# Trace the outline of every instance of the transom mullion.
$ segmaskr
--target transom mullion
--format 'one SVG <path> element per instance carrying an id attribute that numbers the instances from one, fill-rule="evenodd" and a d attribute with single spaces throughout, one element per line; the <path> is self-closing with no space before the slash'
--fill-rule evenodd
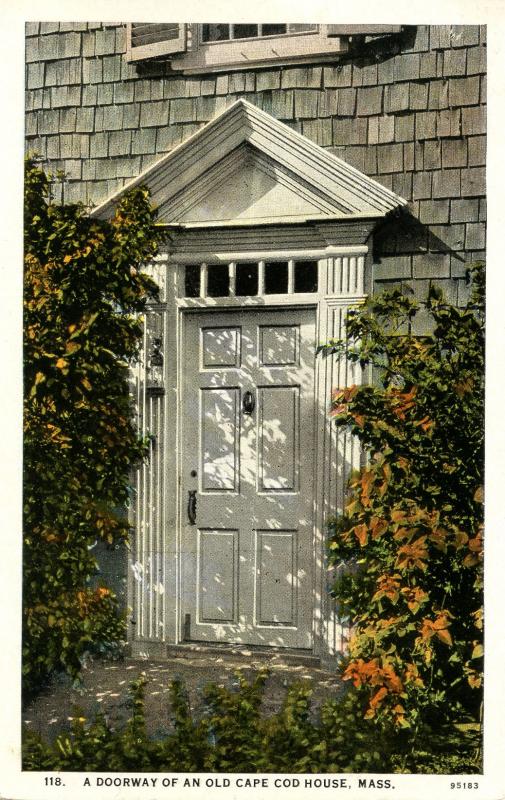
<path id="1" fill-rule="evenodd" d="M 202 263 L 200 269 L 200 298 L 204 299 L 207 297 L 208 275 L 208 267 L 206 263 Z"/>
<path id="2" fill-rule="evenodd" d="M 258 295 L 261 296 L 265 294 L 265 261 L 261 259 L 258 263 Z"/>
<path id="3" fill-rule="evenodd" d="M 231 262 L 229 265 L 229 297 L 235 297 L 236 293 L 236 262 Z"/>
<path id="4" fill-rule="evenodd" d="M 294 294 L 294 260 L 289 258 L 288 263 L 288 294 Z"/>

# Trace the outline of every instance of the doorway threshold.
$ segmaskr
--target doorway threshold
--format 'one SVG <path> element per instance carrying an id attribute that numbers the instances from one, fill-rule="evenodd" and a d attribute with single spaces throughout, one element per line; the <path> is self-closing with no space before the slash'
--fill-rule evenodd
<path id="1" fill-rule="evenodd" d="M 257 645 L 226 644 L 192 641 L 174 645 L 167 645 L 167 657 L 194 658 L 200 656 L 204 658 L 209 655 L 218 655 L 224 658 L 246 660 L 263 661 L 267 665 L 276 663 L 290 665 L 300 665 L 317 668 L 321 666 L 321 659 L 307 650 L 291 648 L 279 648 Z"/>

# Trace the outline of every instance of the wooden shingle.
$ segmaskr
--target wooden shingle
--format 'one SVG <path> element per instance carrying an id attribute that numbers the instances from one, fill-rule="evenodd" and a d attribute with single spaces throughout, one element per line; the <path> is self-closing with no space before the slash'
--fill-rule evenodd
<path id="1" fill-rule="evenodd" d="M 131 151 L 132 155 L 140 155 L 146 153 L 156 153 L 156 128 L 146 128 L 144 129 L 134 130 L 131 134 Z"/>
<path id="2" fill-rule="evenodd" d="M 437 75 L 437 54 L 434 52 L 428 52 L 420 54 L 420 66 L 419 75 L 420 79 L 435 78 Z"/>
<path id="3" fill-rule="evenodd" d="M 467 49 L 467 75 L 482 74 L 486 72 L 486 47 L 481 45 Z"/>
<path id="4" fill-rule="evenodd" d="M 104 130 L 121 130 L 123 127 L 123 123 L 124 105 L 112 105 L 103 107 L 103 122 Z"/>
<path id="5" fill-rule="evenodd" d="M 323 147 L 328 147 L 332 145 L 332 120 L 328 118 L 322 118 L 324 119 L 304 120 L 302 124 L 302 133 L 315 143 Z"/>
<path id="6" fill-rule="evenodd" d="M 27 65 L 27 74 L 26 83 L 27 89 L 32 90 L 38 88 L 42 88 L 45 84 L 44 63 L 40 62 Z"/>
<path id="7" fill-rule="evenodd" d="M 352 68 L 351 64 L 341 65 L 324 67 L 323 74 L 323 78 L 324 86 L 328 88 L 348 87 L 351 86 L 352 80 Z"/>
<path id="8" fill-rule="evenodd" d="M 448 198 L 443 200 L 428 200 L 420 202 L 419 219 L 424 224 L 447 223 L 449 220 L 449 202 Z"/>
<path id="9" fill-rule="evenodd" d="M 442 168 L 461 167 L 466 167 L 468 160 L 468 145 L 467 140 L 463 138 L 459 139 L 452 139 L 442 140 Z"/>
<path id="10" fill-rule="evenodd" d="M 123 127 L 126 129 L 133 128 L 137 128 L 140 124 L 140 111 L 141 105 L 138 103 L 133 103 L 131 104 L 125 104 L 123 107 Z"/>
<path id="11" fill-rule="evenodd" d="M 318 96 L 317 117 L 325 117 L 334 116 L 337 114 L 338 104 L 338 89 L 326 89 L 326 90 L 318 92 Z"/>
<path id="12" fill-rule="evenodd" d="M 113 102 L 113 84 L 106 83 L 98 85 L 97 90 L 97 105 L 111 105 Z"/>
<path id="13" fill-rule="evenodd" d="M 413 177 L 413 189 L 412 196 L 414 200 L 422 200 L 431 198 L 432 184 L 432 172 L 426 171 L 428 172 L 416 172 Z"/>
<path id="14" fill-rule="evenodd" d="M 465 198 L 463 199 L 452 199 L 450 205 L 450 221 L 456 223 L 477 221 L 479 212 L 479 200 L 476 198 Z"/>
<path id="15" fill-rule="evenodd" d="M 272 113 L 277 118 L 286 120 L 289 119 L 293 119 L 294 115 L 294 90 L 276 90 L 272 92 Z"/>
<path id="16" fill-rule="evenodd" d="M 462 195 L 468 197 L 485 195 L 486 187 L 486 176 L 484 167 L 472 167 L 461 171 L 461 187 Z"/>
<path id="17" fill-rule="evenodd" d="M 408 111 L 410 107 L 409 102 L 409 83 L 404 83 L 400 84 L 392 84 L 384 87 L 384 113 L 392 113 L 400 111 Z"/>
<path id="18" fill-rule="evenodd" d="M 377 150 L 378 162 L 378 170 L 379 174 L 386 174 L 395 172 L 399 172 L 403 170 L 403 145 L 399 143 L 379 146 Z"/>
<path id="19" fill-rule="evenodd" d="M 468 166 L 478 166 L 486 164 L 486 136 L 477 136 L 468 138 Z"/>
<path id="20" fill-rule="evenodd" d="M 76 120 L 77 108 L 65 108 L 61 109 L 59 119 L 59 131 L 67 133 L 71 133 L 75 132 L 76 128 Z"/>
<path id="21" fill-rule="evenodd" d="M 294 92 L 295 114 L 295 118 L 313 118 L 317 117 L 318 101 L 318 92 L 310 89 L 296 89 Z"/>
<path id="22" fill-rule="evenodd" d="M 98 132 L 90 137 L 90 158 L 106 158 L 108 155 L 108 134 L 104 132 Z"/>
<path id="23" fill-rule="evenodd" d="M 339 88 L 337 106 L 339 116 L 347 116 L 351 117 L 354 116 L 356 107 L 356 89 L 352 88 L 344 88 L 340 89 Z"/>
<path id="24" fill-rule="evenodd" d="M 429 112 L 419 112 L 416 114 L 415 127 L 415 135 L 417 140 L 427 139 L 436 137 L 436 116 L 435 112 L 427 111 Z"/>
<path id="25" fill-rule="evenodd" d="M 140 119 L 140 126 L 144 127 L 168 124 L 168 119 L 169 103 L 165 101 L 158 101 L 154 103 L 144 103 L 140 104 L 141 108 Z M 174 114 L 174 121 L 183 121 L 175 118 L 183 111 L 176 106 L 172 109 L 172 103 L 185 103 L 185 100 L 175 100 L 170 102 L 170 113 L 172 122 L 172 114 Z M 192 101 L 188 102 L 193 106 Z M 183 112 L 180 116 L 185 116 Z"/>
<path id="26" fill-rule="evenodd" d="M 436 117 L 436 133 L 437 137 L 458 137 L 462 135 L 461 118 L 461 109 L 457 108 L 458 109 L 448 109 L 437 112 Z"/>
<path id="27" fill-rule="evenodd" d="M 412 258 L 413 276 L 417 278 L 435 278 L 450 277 L 450 258 L 448 254 L 442 253 L 435 253 L 429 252 L 421 254 L 414 254 Z"/>
<path id="28" fill-rule="evenodd" d="M 433 252 L 437 252 L 460 251 L 464 249 L 465 245 L 465 225 L 461 224 L 446 224 L 444 225 L 431 225 L 429 233 L 429 249 Z"/>
<path id="29" fill-rule="evenodd" d="M 459 197 L 461 193 L 461 171 L 458 169 L 444 169 L 434 173 L 433 180 L 433 198 L 446 198 Z"/>
<path id="30" fill-rule="evenodd" d="M 463 135 L 467 135 L 484 134 L 486 131 L 486 108 L 478 106 L 476 107 L 463 108 L 461 111 L 462 121 L 462 131 Z"/>
<path id="31" fill-rule="evenodd" d="M 427 82 L 410 82 L 410 91 L 409 95 L 410 99 L 410 110 L 425 110 L 428 106 L 428 95 L 429 87 Z"/>
<path id="32" fill-rule="evenodd" d="M 451 106 L 470 106 L 479 103 L 479 78 L 476 76 L 463 78 L 451 78 L 449 81 L 449 102 Z"/>
<path id="33" fill-rule="evenodd" d="M 449 104 L 449 81 L 444 79 L 445 80 L 431 80 L 429 86 L 429 91 L 428 108 L 431 110 L 435 110 L 448 108 Z"/>
<path id="34" fill-rule="evenodd" d="M 443 54 L 443 75 L 447 77 L 459 76 L 463 76 L 467 74 L 466 69 L 467 52 L 465 48 L 457 50 L 446 50 Z"/>
<path id="35" fill-rule="evenodd" d="M 131 147 L 132 131 L 117 130 L 119 131 L 114 131 L 109 134 L 109 156 L 116 156 L 129 155 L 131 151 Z"/>
<path id="36" fill-rule="evenodd" d="M 274 70 L 261 71 L 256 74 L 256 91 L 262 91 L 280 88 L 280 82 L 281 78 L 279 69 Z"/>
<path id="37" fill-rule="evenodd" d="M 467 250 L 484 250 L 486 243 L 486 226 L 484 222 L 477 223 L 468 223 L 466 226 L 466 232 L 465 245 Z"/>
<path id="38" fill-rule="evenodd" d="M 395 56 L 394 63 L 394 80 L 399 82 L 400 81 L 417 80 L 420 76 L 420 57 L 419 53 L 403 53 L 403 54 Z"/>
<path id="39" fill-rule="evenodd" d="M 360 116 L 376 115 L 382 113 L 383 89 L 380 85 L 373 87 L 362 87 L 357 90 L 357 109 L 356 113 Z"/>
<path id="40" fill-rule="evenodd" d="M 395 141 L 407 142 L 413 140 L 414 136 L 415 118 L 415 114 L 406 114 L 402 115 L 398 115 L 394 117 L 395 129 Z"/>
<path id="41" fill-rule="evenodd" d="M 322 67 L 318 66 L 314 67 L 308 66 L 306 67 L 290 67 L 283 69 L 282 73 L 281 82 L 282 88 L 320 88 L 322 84 Z"/>
<path id="42" fill-rule="evenodd" d="M 95 109 L 92 107 L 82 107 L 77 109 L 76 116 L 75 131 L 81 133 L 91 133 L 94 129 L 94 121 Z"/>

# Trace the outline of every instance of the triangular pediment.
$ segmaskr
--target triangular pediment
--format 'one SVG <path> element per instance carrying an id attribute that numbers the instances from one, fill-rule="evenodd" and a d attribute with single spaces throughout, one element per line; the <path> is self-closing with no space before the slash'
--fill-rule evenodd
<path id="1" fill-rule="evenodd" d="M 150 189 L 153 202 L 158 208 L 160 222 L 172 225 L 232 224 L 276 222 L 311 219 L 350 219 L 360 217 L 382 217 L 394 208 L 406 204 L 405 200 L 292 129 L 241 98 L 191 137 L 162 158 L 94 211 L 93 216 L 108 216 L 114 203 L 128 187 L 145 183 Z"/>
<path id="2" fill-rule="evenodd" d="M 338 212 L 341 208 L 322 193 L 317 191 L 306 181 L 266 156 L 249 144 L 240 146 L 210 169 L 160 206 L 159 213 L 163 219 L 176 223 L 192 224 L 217 222 L 248 221 L 265 222 L 273 218 L 295 220 Z"/>

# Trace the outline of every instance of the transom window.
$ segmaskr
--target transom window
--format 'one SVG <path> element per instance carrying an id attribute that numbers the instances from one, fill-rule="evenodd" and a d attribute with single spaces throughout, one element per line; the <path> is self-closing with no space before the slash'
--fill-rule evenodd
<path id="1" fill-rule="evenodd" d="M 250 297 L 254 296 L 307 293 L 318 292 L 318 260 L 274 260 L 272 261 L 255 261 L 233 262 L 226 264 L 194 264 L 186 265 L 184 279 L 184 296 L 188 298 L 225 297 Z"/>

